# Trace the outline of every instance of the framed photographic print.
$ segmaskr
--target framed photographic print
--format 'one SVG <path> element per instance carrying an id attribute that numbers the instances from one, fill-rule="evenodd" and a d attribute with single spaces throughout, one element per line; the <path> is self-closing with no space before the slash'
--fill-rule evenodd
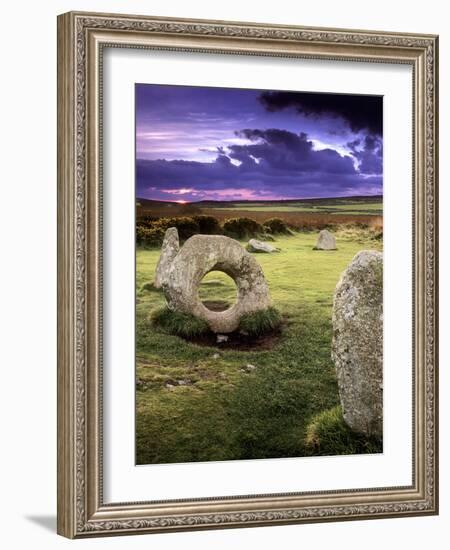
<path id="1" fill-rule="evenodd" d="M 58 17 L 58 533 L 71 538 L 110 535 L 434 514 L 438 512 L 437 333 L 437 36 L 71 12 Z"/>

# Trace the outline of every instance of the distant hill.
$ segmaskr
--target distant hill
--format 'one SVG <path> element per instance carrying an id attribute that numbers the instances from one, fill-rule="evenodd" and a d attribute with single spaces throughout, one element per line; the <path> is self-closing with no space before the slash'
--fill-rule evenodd
<path id="1" fill-rule="evenodd" d="M 137 217 L 148 216 L 154 215 L 159 217 L 164 216 L 170 217 L 183 215 L 188 216 L 199 214 L 202 212 L 201 208 L 194 203 L 181 204 L 174 201 L 161 201 L 138 198 L 136 201 L 136 207 Z"/>
<path id="2" fill-rule="evenodd" d="M 318 205 L 323 204 L 336 204 L 375 203 L 377 202 L 382 203 L 383 195 L 372 195 L 370 196 L 358 196 L 338 197 L 316 198 L 305 198 L 278 200 L 240 200 L 228 201 L 206 200 L 189 202 L 182 204 L 176 201 L 168 201 L 139 198 L 136 199 L 137 206 L 144 208 L 158 208 L 197 207 L 217 208 L 224 207 L 229 207 L 234 204 L 242 206 L 253 204 L 268 205 L 268 204 L 277 205 L 286 205 L 298 203 L 314 204 Z"/>
<path id="3" fill-rule="evenodd" d="M 240 211 L 248 213 L 254 211 L 290 212 L 333 213 L 345 213 L 356 215 L 382 215 L 382 198 L 380 194 L 372 196 L 360 196 L 275 200 L 251 200 L 223 201 L 205 200 L 182 204 L 175 201 L 163 201 L 140 198 L 136 199 L 137 217 L 150 216 L 160 217 L 165 216 L 190 216 L 205 213 L 209 214 L 220 211 Z"/>

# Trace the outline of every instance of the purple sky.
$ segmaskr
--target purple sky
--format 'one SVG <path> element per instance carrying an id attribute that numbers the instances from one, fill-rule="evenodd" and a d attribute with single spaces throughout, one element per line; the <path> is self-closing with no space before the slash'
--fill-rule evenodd
<path id="1" fill-rule="evenodd" d="M 300 198 L 382 194 L 382 97 L 371 96 L 270 91 L 160 85 L 136 84 L 136 195 L 141 198 L 176 201 L 223 200 L 274 200 Z"/>

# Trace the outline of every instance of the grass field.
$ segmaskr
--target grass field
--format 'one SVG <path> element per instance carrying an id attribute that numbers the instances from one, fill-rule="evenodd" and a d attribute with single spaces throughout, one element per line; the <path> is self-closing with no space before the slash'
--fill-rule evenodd
<path id="1" fill-rule="evenodd" d="M 345 453 L 380 452 L 381 443 L 352 434 L 342 423 L 335 370 L 330 356 L 331 334 L 331 311 L 334 288 L 342 272 L 357 252 L 363 249 L 381 249 L 381 242 L 370 238 L 370 231 L 353 229 L 337 234 L 338 251 L 313 251 L 317 233 L 307 232 L 276 239 L 276 246 L 282 250 L 279 254 L 260 254 L 256 257 L 261 264 L 269 284 L 273 303 L 283 316 L 283 326 L 280 334 L 257 343 L 253 349 L 234 349 L 195 344 L 155 329 L 150 320 L 151 312 L 165 304 L 164 295 L 150 285 L 160 250 L 137 250 L 137 277 L 136 392 L 137 464 L 282 457 Z M 202 300 L 233 302 L 235 295 L 234 282 L 223 273 L 212 272 L 205 277 L 200 293 Z"/>
<path id="2" fill-rule="evenodd" d="M 382 215 L 382 204 L 378 202 L 370 203 L 356 203 L 340 204 L 318 205 L 309 204 L 301 202 L 289 202 L 289 204 L 276 204 L 266 205 L 259 203 L 234 203 L 233 206 L 217 208 L 216 210 L 246 211 L 253 212 L 263 212 L 267 211 L 274 212 L 299 212 L 336 214 L 345 213 L 355 215 Z M 215 210 L 211 207 L 211 211 Z"/>

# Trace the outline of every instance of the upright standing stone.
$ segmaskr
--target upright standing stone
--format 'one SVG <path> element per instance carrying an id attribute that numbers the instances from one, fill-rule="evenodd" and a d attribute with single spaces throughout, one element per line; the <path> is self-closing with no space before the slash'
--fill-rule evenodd
<path id="1" fill-rule="evenodd" d="M 155 272 L 154 287 L 157 288 L 161 288 L 167 277 L 169 267 L 179 251 L 179 239 L 178 232 L 176 227 L 171 227 L 166 230 L 161 250 L 161 252 Z"/>
<path id="2" fill-rule="evenodd" d="M 344 419 L 354 431 L 368 435 L 382 437 L 383 421 L 383 261 L 381 252 L 368 250 L 359 252 L 343 273 L 335 291 L 333 310 L 333 328 L 332 357 L 336 367 L 340 397 Z"/>
<path id="3" fill-rule="evenodd" d="M 316 250 L 336 250 L 336 240 L 334 236 L 327 230 L 325 229 L 320 231 L 316 244 L 314 248 Z"/>

